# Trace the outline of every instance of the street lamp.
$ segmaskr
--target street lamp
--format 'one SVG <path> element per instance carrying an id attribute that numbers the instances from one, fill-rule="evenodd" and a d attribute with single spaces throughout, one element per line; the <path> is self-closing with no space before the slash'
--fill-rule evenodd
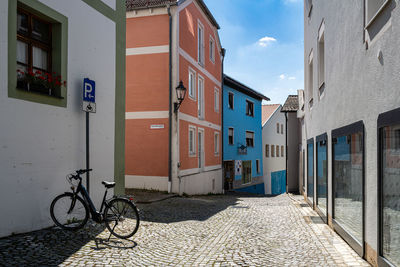
<path id="1" fill-rule="evenodd" d="M 187 90 L 184 86 L 182 81 L 180 81 L 178 86 L 176 87 L 176 91 L 178 102 L 175 102 L 174 105 L 174 112 L 176 112 L 180 109 L 179 108 L 185 97 L 186 91 Z"/>

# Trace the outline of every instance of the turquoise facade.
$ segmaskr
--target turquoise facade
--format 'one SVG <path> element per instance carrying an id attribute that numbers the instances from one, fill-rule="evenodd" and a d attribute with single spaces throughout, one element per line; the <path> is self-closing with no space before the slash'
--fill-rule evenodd
<path id="1" fill-rule="evenodd" d="M 223 157 L 224 163 L 229 162 L 242 161 L 242 174 L 238 175 L 234 175 L 232 190 L 251 193 L 265 194 L 263 181 L 262 146 L 261 99 L 255 97 L 251 94 L 247 94 L 240 90 L 228 85 L 225 82 L 223 89 Z M 246 131 L 254 132 L 254 146 L 246 146 L 246 154 L 238 148 L 246 145 Z M 251 177 L 250 182 L 243 181 L 244 162 L 251 161 Z M 254 115 L 250 116 L 246 114 L 246 100 L 251 101 L 254 106 Z M 233 144 L 229 144 L 229 128 L 233 128 Z M 229 107 L 229 93 L 233 93 L 233 109 Z M 257 160 L 260 162 L 257 171 Z"/>

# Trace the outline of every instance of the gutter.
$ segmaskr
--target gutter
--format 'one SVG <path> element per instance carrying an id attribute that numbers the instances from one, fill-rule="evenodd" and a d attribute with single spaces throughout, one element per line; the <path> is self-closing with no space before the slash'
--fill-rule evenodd
<path id="1" fill-rule="evenodd" d="M 223 170 L 223 166 L 224 160 L 223 162 L 224 150 L 224 141 L 223 143 L 224 137 L 224 116 L 223 118 L 224 112 L 224 60 L 226 51 L 223 47 L 221 50 L 222 57 L 221 68 L 221 105 L 220 109 L 221 113 L 221 158 L 221 166 Z M 224 188 L 225 184 L 224 177 L 224 169 L 222 172 L 222 190 L 223 194 L 225 193 Z"/>
<path id="2" fill-rule="evenodd" d="M 170 6 L 171 5 L 167 4 L 167 8 L 169 19 L 169 136 L 168 157 L 168 193 L 171 193 L 172 185 L 172 114 L 172 61 L 172 18 L 170 10 Z"/>

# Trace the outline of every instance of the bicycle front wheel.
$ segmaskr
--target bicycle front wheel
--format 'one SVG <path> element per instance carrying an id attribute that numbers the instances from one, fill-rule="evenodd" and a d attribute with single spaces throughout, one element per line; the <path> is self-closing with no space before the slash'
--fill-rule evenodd
<path id="1" fill-rule="evenodd" d="M 138 212 L 136 206 L 130 201 L 126 199 L 122 198 L 115 198 L 110 201 L 106 206 L 104 213 L 104 217 L 106 226 L 110 232 L 114 235 L 119 238 L 126 239 L 134 235 L 138 229 L 140 220 Z"/>
<path id="2" fill-rule="evenodd" d="M 66 193 L 56 197 L 51 204 L 50 209 L 51 218 L 52 218 L 56 225 L 60 227 L 65 230 L 76 230 L 81 228 L 85 225 L 88 220 L 89 216 L 89 210 L 85 202 L 79 196 L 75 196 L 71 193 Z"/>

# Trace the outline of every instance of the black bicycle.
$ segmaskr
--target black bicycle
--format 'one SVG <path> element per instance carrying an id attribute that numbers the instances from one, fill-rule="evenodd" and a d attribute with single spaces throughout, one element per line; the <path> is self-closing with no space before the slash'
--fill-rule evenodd
<path id="1" fill-rule="evenodd" d="M 67 192 L 56 197 L 52 202 L 50 208 L 51 217 L 57 226 L 66 230 L 77 230 L 83 227 L 87 222 L 89 218 L 89 211 L 93 221 L 100 223 L 104 223 L 111 234 L 119 238 L 126 239 L 134 235 L 138 229 L 140 221 L 138 211 L 131 198 L 119 197 L 114 196 L 110 199 L 106 200 L 108 189 L 115 187 L 115 182 L 102 182 L 106 189 L 101 206 L 100 211 L 97 211 L 86 189 L 82 184 L 82 180 L 81 175 L 93 169 L 76 170 L 76 174 L 71 174 L 67 176 L 67 180 L 71 185 L 72 192 Z M 76 180 L 78 184 L 73 184 Z M 82 197 L 77 194 L 81 193 Z M 104 213 L 102 212 L 104 207 Z"/>

